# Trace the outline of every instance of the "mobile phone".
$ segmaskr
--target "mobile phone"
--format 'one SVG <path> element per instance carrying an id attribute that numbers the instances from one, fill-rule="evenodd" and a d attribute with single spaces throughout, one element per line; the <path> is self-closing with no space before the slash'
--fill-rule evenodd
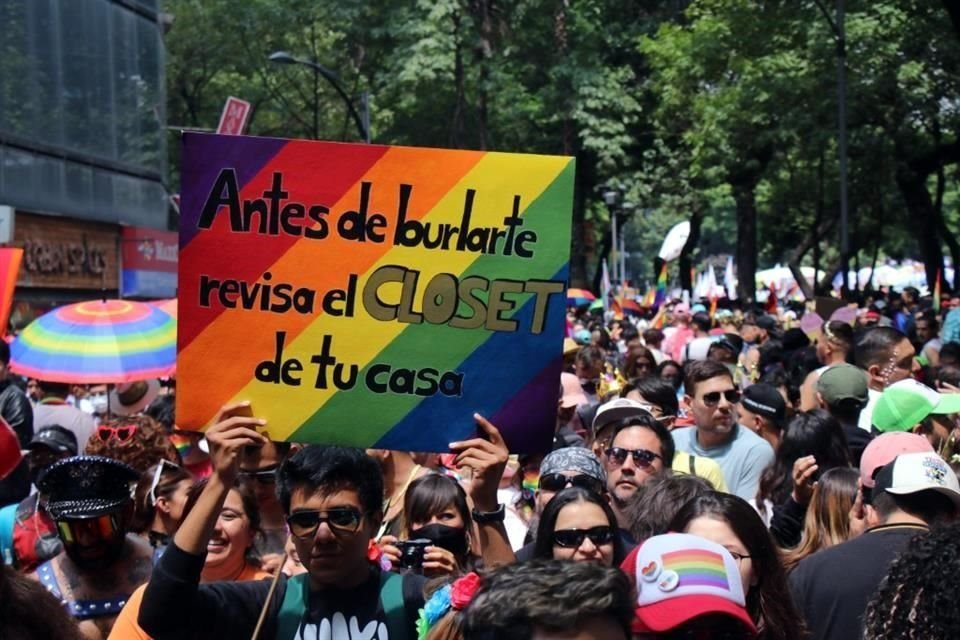
<path id="1" fill-rule="evenodd" d="M 427 539 L 416 539 L 398 542 L 401 553 L 400 564 L 401 567 L 410 569 L 417 573 L 421 572 L 425 553 L 427 547 L 433 544 L 431 540 Z"/>

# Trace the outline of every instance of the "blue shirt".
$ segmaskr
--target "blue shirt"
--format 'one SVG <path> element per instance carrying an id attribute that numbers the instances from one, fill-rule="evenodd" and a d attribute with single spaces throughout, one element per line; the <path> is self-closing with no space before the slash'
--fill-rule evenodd
<path id="1" fill-rule="evenodd" d="M 728 442 L 717 447 L 703 448 L 698 444 L 696 427 L 683 428 L 672 431 L 672 435 L 676 449 L 692 455 L 712 458 L 720 467 L 730 493 L 747 500 L 755 499 L 763 470 L 774 460 L 774 452 L 769 443 L 751 431 L 737 424 L 734 429 Z"/>

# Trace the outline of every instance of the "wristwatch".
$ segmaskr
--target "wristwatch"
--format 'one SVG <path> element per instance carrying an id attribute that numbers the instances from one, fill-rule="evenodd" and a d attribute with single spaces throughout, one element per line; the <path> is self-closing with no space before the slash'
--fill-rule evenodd
<path id="1" fill-rule="evenodd" d="M 478 511 L 477 509 L 472 509 L 472 516 L 474 521 L 479 524 L 496 523 L 505 521 L 505 506 L 501 502 L 496 510 L 487 512 Z"/>

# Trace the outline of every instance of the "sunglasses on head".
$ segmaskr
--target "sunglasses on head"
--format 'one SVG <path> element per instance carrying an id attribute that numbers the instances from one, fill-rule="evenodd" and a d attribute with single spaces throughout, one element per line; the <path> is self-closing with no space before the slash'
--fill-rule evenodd
<path id="1" fill-rule="evenodd" d="M 334 533 L 355 533 L 359 528 L 362 516 L 360 511 L 352 507 L 338 507 L 324 511 L 316 510 L 306 510 L 294 512 L 286 518 L 291 534 L 300 538 L 310 538 L 314 537 L 321 523 L 326 522 Z"/>
<path id="2" fill-rule="evenodd" d="M 561 491 L 568 486 L 579 487 L 598 495 L 602 494 L 604 490 L 604 486 L 601 481 L 593 477 L 583 474 L 579 474 L 572 476 L 567 476 L 561 473 L 552 473 L 541 476 L 539 480 L 539 488 L 544 491 L 557 492 Z"/>
<path id="3" fill-rule="evenodd" d="M 138 424 L 126 424 L 128 425 L 115 426 L 99 425 L 97 428 L 97 436 L 102 443 L 107 443 L 114 439 L 121 443 L 125 443 L 131 440 L 138 429 Z"/>
<path id="4" fill-rule="evenodd" d="M 598 546 L 610 543 L 613 539 L 614 532 L 610 526 L 603 525 L 594 527 L 587 529 L 571 529 L 555 530 L 553 533 L 553 541 L 556 546 L 567 548 L 579 548 L 588 537 L 594 545 Z"/>
<path id="5" fill-rule="evenodd" d="M 646 449 L 638 449 L 632 450 L 619 447 L 610 447 L 605 452 L 608 460 L 616 464 L 616 466 L 621 466 L 625 463 L 628 456 L 632 457 L 633 462 L 637 467 L 646 468 L 652 465 L 655 459 L 662 459 L 662 456 Z"/>
<path id="6" fill-rule="evenodd" d="M 702 396 L 703 403 L 708 406 L 715 406 L 719 404 L 721 397 L 725 398 L 728 403 L 733 404 L 739 403 L 742 393 L 736 389 L 730 389 L 722 392 L 718 391 L 707 393 Z"/>
<path id="7" fill-rule="evenodd" d="M 157 465 L 148 494 L 151 505 L 155 505 L 157 501 L 156 491 L 161 481 L 163 473 L 165 467 L 169 467 L 172 470 L 178 470 L 179 466 L 165 459 L 162 459 Z"/>
<path id="8" fill-rule="evenodd" d="M 241 479 L 252 481 L 256 481 L 257 483 L 267 485 L 276 483 L 276 475 L 278 470 L 277 466 L 260 469 L 244 471 L 244 470 L 238 471 Z"/>

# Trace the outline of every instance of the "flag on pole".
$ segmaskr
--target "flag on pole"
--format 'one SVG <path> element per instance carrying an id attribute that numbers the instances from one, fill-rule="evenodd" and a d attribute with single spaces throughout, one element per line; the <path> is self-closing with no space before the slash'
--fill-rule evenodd
<path id="1" fill-rule="evenodd" d="M 728 259 L 725 271 L 724 279 L 724 283 L 727 291 L 727 295 L 730 300 L 736 299 L 736 289 L 734 279 L 735 279 L 733 267 L 733 260 L 732 256 L 728 256 Z"/>
<path id="2" fill-rule="evenodd" d="M 13 297 L 23 252 L 23 248 L 2 248 L 0 252 L 0 324 L 0 335 L 6 335 L 9 318 L 12 306 Z"/>
<path id="3" fill-rule="evenodd" d="M 933 294 L 933 298 L 932 302 L 935 313 L 939 313 L 941 308 L 941 271 L 938 269 L 937 271 Z"/>
<path id="4" fill-rule="evenodd" d="M 648 308 L 652 307 L 655 303 L 656 299 L 656 288 L 648 288 L 646 293 L 641 303 L 642 307 Z"/>
<path id="5" fill-rule="evenodd" d="M 662 307 L 667 297 L 667 264 L 665 261 L 661 268 L 661 270 L 658 276 L 654 304 Z"/>
<path id="6" fill-rule="evenodd" d="M 666 315 L 666 306 L 662 304 L 653 319 L 651 320 L 650 324 L 650 328 L 661 329 L 664 327 Z"/>
<path id="7" fill-rule="evenodd" d="M 764 310 L 769 314 L 776 315 L 777 313 L 778 301 L 776 284 L 772 282 L 768 285 L 769 293 Z"/>
<path id="8" fill-rule="evenodd" d="M 603 301 L 603 306 L 605 312 L 609 309 L 611 292 L 612 288 L 606 261 L 603 261 L 602 266 L 602 272 L 601 293 Z"/>

